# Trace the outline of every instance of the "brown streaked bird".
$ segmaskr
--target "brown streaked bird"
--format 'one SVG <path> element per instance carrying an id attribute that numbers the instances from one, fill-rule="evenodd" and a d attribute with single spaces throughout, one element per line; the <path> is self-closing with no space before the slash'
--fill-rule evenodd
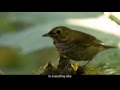
<path id="1" fill-rule="evenodd" d="M 49 60 L 48 62 L 44 67 L 44 69 L 42 73 L 40 74 L 43 75 L 52 75 L 57 74 L 57 70 Z"/>
<path id="2" fill-rule="evenodd" d="M 45 36 L 50 37 L 53 39 L 55 47 L 56 47 L 60 55 L 61 58 L 63 56 L 76 61 L 89 61 L 84 65 L 86 65 L 100 52 L 106 50 L 110 48 L 117 48 L 113 46 L 104 45 L 100 44 L 103 42 L 100 40 L 99 40 L 95 37 L 89 34 L 79 31 L 73 30 L 67 27 L 63 26 L 60 26 L 53 28 L 51 31 L 46 34 L 42 35 L 45 37 Z"/>

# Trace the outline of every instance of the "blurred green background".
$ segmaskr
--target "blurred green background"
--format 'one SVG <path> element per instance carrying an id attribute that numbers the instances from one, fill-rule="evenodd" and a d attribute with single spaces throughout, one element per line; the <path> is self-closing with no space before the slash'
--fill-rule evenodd
<path id="1" fill-rule="evenodd" d="M 101 29 L 97 30 L 93 29 L 86 26 L 73 25 L 66 22 L 70 19 L 75 19 L 73 18 L 79 19 L 83 19 L 96 18 L 97 21 L 97 18 L 103 15 L 102 13 L 98 12 L 1 12 L 0 15 L 0 71 L 6 74 L 13 74 L 11 75 L 20 74 L 32 74 L 36 72 L 39 72 L 43 67 L 49 60 L 56 66 L 58 62 L 58 53 L 54 46 L 53 47 L 52 39 L 42 37 L 42 35 L 46 33 L 52 29 L 54 27 L 63 25 L 68 27 L 88 33 L 95 36 L 107 44 L 112 45 L 119 46 L 120 44 L 120 37 L 117 35 L 113 35 L 109 33 L 106 33 L 100 30 Z M 94 59 L 90 64 L 90 65 L 95 67 L 99 67 L 100 65 L 107 66 L 108 70 L 107 71 L 111 72 L 115 72 L 116 74 L 120 74 L 120 50 L 118 49 L 112 49 L 99 53 Z"/>

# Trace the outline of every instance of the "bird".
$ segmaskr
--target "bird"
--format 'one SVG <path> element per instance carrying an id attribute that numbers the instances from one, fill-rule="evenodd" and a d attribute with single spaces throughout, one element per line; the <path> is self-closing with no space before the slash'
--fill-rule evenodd
<path id="1" fill-rule="evenodd" d="M 76 75 L 76 73 L 78 68 L 77 64 L 74 64 L 68 63 L 65 67 L 60 73 L 60 74 L 71 75 Z"/>
<path id="2" fill-rule="evenodd" d="M 59 26 L 52 28 L 49 32 L 41 36 L 45 37 L 49 37 L 53 39 L 53 42 L 59 53 L 60 58 L 61 57 L 65 57 L 71 59 L 69 60 L 80 61 L 87 61 L 87 63 L 83 66 L 86 66 L 99 52 L 104 51 L 111 48 L 117 48 L 114 46 L 106 45 L 102 44 L 103 42 L 95 37 L 96 36 L 91 35 L 81 31 L 75 30 L 72 29 L 65 26 Z"/>
<path id="3" fill-rule="evenodd" d="M 56 68 L 55 68 L 51 62 L 52 61 L 48 61 L 48 62 L 44 67 L 44 69 L 42 73 L 40 74 L 43 75 L 54 75 L 58 73 Z"/>

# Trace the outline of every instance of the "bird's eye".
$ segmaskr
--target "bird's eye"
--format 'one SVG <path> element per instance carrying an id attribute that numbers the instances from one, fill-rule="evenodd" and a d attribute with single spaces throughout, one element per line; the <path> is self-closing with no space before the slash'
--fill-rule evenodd
<path id="1" fill-rule="evenodd" d="M 56 32 L 57 34 L 61 34 L 62 32 L 61 28 L 60 30 L 59 28 Z"/>

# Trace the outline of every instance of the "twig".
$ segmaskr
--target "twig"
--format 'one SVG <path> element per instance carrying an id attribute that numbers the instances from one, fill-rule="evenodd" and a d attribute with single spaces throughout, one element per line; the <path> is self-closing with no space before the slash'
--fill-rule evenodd
<path id="1" fill-rule="evenodd" d="M 111 13 L 107 12 L 103 12 L 103 13 L 108 15 L 106 16 L 111 20 L 115 22 L 116 24 L 120 25 L 120 19 Z"/>

